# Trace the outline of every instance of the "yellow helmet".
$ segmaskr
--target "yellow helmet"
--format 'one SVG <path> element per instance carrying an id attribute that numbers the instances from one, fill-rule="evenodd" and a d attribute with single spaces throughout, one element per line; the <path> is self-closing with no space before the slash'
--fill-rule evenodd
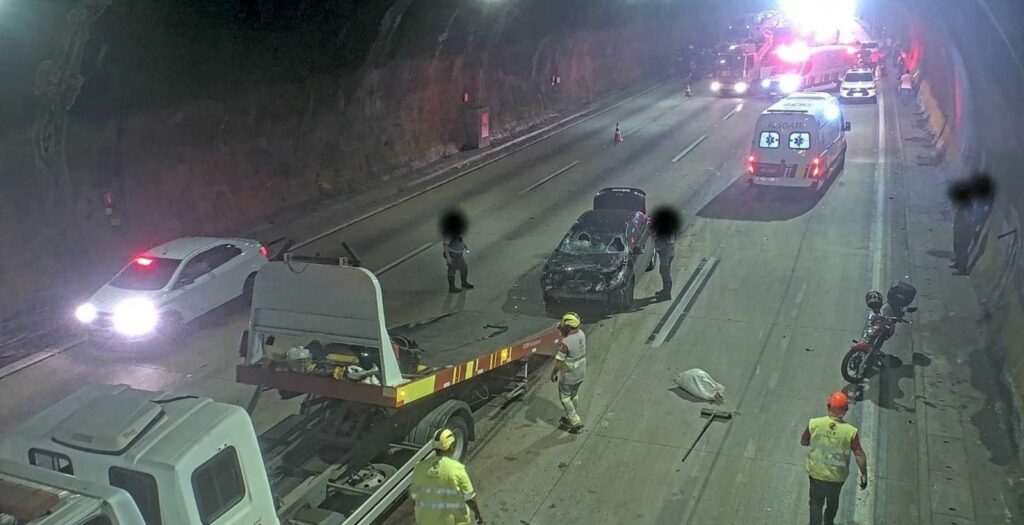
<path id="1" fill-rule="evenodd" d="M 579 315 L 574 312 L 568 312 L 563 315 L 562 320 L 562 325 L 572 328 L 578 328 L 581 324 L 581 319 Z"/>
<path id="2" fill-rule="evenodd" d="M 449 451 L 455 443 L 456 439 L 454 432 L 447 428 L 441 428 L 434 435 L 434 448 L 441 451 Z"/>

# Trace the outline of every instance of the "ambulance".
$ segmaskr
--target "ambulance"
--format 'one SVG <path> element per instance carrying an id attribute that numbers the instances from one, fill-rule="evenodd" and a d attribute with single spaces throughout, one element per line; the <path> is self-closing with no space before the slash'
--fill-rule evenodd
<path id="1" fill-rule="evenodd" d="M 844 165 L 847 148 L 846 132 L 851 131 L 850 123 L 846 121 L 837 99 L 828 93 L 814 92 L 799 92 L 788 96 L 764 110 L 759 117 L 755 128 L 744 177 L 750 184 L 807 188 L 818 190 L 823 188 L 827 180 L 840 171 Z"/>

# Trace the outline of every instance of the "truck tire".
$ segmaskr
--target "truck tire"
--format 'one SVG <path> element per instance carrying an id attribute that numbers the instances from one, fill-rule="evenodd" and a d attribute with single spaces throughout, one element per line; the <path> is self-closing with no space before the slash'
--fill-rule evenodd
<path id="1" fill-rule="evenodd" d="M 410 433 L 407 440 L 411 443 L 417 445 L 425 445 L 433 439 L 433 435 L 441 428 L 446 427 L 450 428 L 456 435 L 455 453 L 452 457 L 460 461 L 468 449 L 469 441 L 475 440 L 475 427 L 471 409 L 468 404 L 463 401 L 455 399 L 449 399 L 425 416 Z"/>

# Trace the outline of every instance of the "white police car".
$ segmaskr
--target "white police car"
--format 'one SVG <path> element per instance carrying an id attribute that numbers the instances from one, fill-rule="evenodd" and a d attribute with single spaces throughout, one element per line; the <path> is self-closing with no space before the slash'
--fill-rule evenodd
<path id="1" fill-rule="evenodd" d="M 840 100 L 846 102 L 859 101 L 863 100 L 873 102 L 877 101 L 877 83 L 874 73 L 871 69 L 863 69 L 851 69 L 846 72 L 841 83 L 839 95 Z"/>
<path id="2" fill-rule="evenodd" d="M 75 310 L 75 316 L 82 325 L 92 329 L 110 331 L 131 339 L 147 336 L 161 327 L 172 328 L 194 319 L 239 296 L 251 294 L 256 272 L 268 259 L 267 248 L 255 240 L 232 238 L 186 237 L 165 243 L 138 255 L 112 279 Z"/>

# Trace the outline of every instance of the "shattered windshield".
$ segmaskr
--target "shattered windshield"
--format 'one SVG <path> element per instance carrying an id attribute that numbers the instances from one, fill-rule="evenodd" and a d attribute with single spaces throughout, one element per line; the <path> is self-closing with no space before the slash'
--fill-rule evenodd
<path id="1" fill-rule="evenodd" d="M 594 228 L 585 229 L 581 228 L 570 232 L 563 240 L 558 249 L 559 252 L 575 255 L 610 253 L 620 253 L 625 251 L 625 244 L 622 238 L 621 234 L 598 230 Z"/>

